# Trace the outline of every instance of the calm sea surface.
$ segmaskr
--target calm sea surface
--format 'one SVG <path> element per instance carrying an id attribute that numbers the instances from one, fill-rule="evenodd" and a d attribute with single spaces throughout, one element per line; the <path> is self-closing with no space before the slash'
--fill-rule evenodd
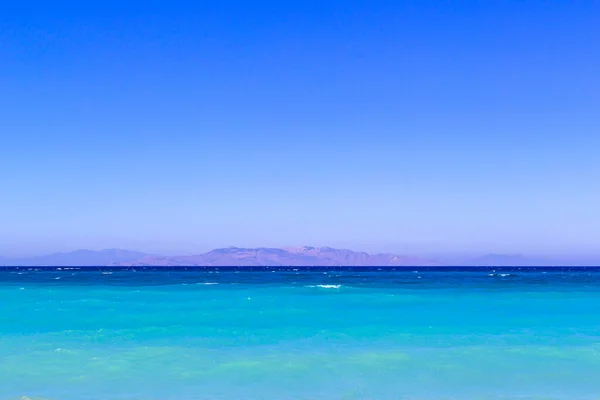
<path id="1" fill-rule="evenodd" d="M 449 399 L 600 399 L 600 269 L 405 269 L 393 270 L 311 269 L 258 269 L 134 270 L 63 269 L 45 270 L 22 269 L 0 270 L 0 400 L 27 397 L 61 400 L 97 399 L 101 400 L 124 399 L 149 400 L 192 399 L 262 400 L 311 399 Z"/>

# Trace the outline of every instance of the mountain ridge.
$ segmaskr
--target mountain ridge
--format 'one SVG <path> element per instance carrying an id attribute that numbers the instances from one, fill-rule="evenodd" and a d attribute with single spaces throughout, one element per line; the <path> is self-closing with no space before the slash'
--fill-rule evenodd
<path id="1" fill-rule="evenodd" d="M 215 249 L 202 254 L 187 256 L 164 257 L 147 256 L 135 262 L 117 264 L 121 266 L 155 266 L 159 265 L 188 266 L 238 266 L 242 267 L 263 266 L 434 266 L 439 264 L 423 259 L 386 253 L 371 254 L 344 249 L 336 249 L 328 247 L 318 247 L 304 246 L 297 248 L 270 248 L 266 247 L 252 248 L 244 248 L 232 247 Z"/>
<path id="2" fill-rule="evenodd" d="M 13 267 L 26 266 L 69 267 L 73 266 L 80 267 L 92 266 L 137 267 L 234 266 L 244 267 L 325 266 L 367 267 L 374 266 L 382 267 L 407 266 L 427 266 L 432 267 L 441 266 L 502 267 L 555 266 L 593 266 L 593 262 L 579 263 L 531 258 L 518 254 L 498 254 L 492 253 L 477 257 L 463 259 L 459 262 L 455 259 L 426 258 L 387 253 L 372 253 L 327 247 L 300 246 L 283 248 L 265 247 L 250 248 L 236 247 L 219 248 L 203 253 L 193 255 L 167 256 L 120 249 L 89 250 L 85 249 L 32 257 L 16 258 L 0 257 L 0 266 Z"/>
<path id="3" fill-rule="evenodd" d="M 16 258 L 0 257 L 0 265 L 11 266 L 101 266 L 124 262 L 132 262 L 149 255 L 146 253 L 120 249 L 109 249 L 97 250 L 79 249 L 71 252 L 62 252 L 39 256 Z"/>

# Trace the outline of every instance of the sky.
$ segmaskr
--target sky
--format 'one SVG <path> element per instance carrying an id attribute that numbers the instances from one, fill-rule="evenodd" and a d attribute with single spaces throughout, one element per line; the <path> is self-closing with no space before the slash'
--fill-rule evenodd
<path id="1" fill-rule="evenodd" d="M 552 254 L 600 254 L 600 3 L 593 1 L 450 1 L 446 0 L 394 1 L 304 1 L 134 2 L 108 0 L 100 2 L 34 2 L 0 6 L 0 256 L 31 255 L 82 248 L 122 248 L 168 254 L 189 254 L 227 246 L 286 246 L 309 245 L 422 254 L 445 252 Z"/>

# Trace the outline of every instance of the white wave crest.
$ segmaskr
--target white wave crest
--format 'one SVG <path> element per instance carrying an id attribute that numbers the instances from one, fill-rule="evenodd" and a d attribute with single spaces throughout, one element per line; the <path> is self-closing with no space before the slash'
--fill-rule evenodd
<path id="1" fill-rule="evenodd" d="M 335 285 L 330 284 L 326 285 L 311 285 L 308 287 L 314 287 L 326 289 L 340 289 L 342 285 Z"/>

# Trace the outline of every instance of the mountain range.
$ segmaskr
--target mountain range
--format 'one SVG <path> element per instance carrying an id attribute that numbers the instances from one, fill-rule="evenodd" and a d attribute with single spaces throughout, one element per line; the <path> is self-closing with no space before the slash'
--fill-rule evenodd
<path id="1" fill-rule="evenodd" d="M 534 259 L 519 255 L 490 254 L 480 257 L 457 261 L 432 260 L 423 258 L 384 253 L 372 254 L 344 249 L 336 249 L 329 247 L 316 247 L 304 246 L 295 248 L 243 248 L 233 247 L 216 249 L 197 255 L 175 256 L 164 256 L 120 249 L 84 250 L 33 257 L 17 258 L 0 257 L 0 266 L 121 266 L 125 267 L 198 266 L 239 266 L 243 267 L 262 266 L 380 266 L 443 266 L 447 265 L 476 266 L 530 266 L 575 265 L 595 265 L 591 263 L 581 264 Z"/>
<path id="2" fill-rule="evenodd" d="M 174 257 L 148 256 L 134 262 L 123 263 L 119 265 L 134 266 L 150 266 L 165 265 L 188 266 L 432 266 L 437 264 L 423 259 L 391 254 L 371 254 L 343 249 L 335 249 L 328 247 L 310 247 L 306 246 L 297 248 L 239 248 L 235 247 L 216 249 L 200 255 Z"/>
<path id="3" fill-rule="evenodd" d="M 438 264 L 430 261 L 414 257 L 402 256 L 391 254 L 371 254 L 343 249 L 336 249 L 328 247 L 310 247 L 306 246 L 295 248 L 241 248 L 233 247 L 217 249 L 202 254 L 182 256 L 163 256 L 118 249 L 109 249 L 97 251 L 87 250 L 79 250 L 67 253 L 57 253 L 43 256 L 22 258 L 12 258 L 0 257 L 0 265 L 5 266 L 146 266 L 150 267 L 167 266 L 433 266 Z"/>
<path id="4" fill-rule="evenodd" d="M 83 249 L 70 252 L 60 253 L 56 253 L 48 255 L 20 258 L 16 258 L 0 257 L 0 266 L 103 266 L 135 261 L 147 256 L 147 254 L 133 251 L 117 249 L 108 249 L 97 251 Z"/>

